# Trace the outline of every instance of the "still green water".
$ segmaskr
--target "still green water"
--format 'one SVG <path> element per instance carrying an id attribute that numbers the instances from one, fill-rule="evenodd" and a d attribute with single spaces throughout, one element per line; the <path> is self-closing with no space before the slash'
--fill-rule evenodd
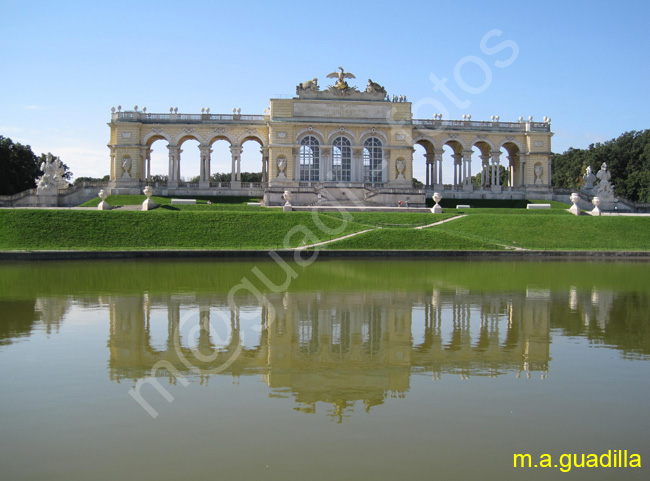
<path id="1" fill-rule="evenodd" d="M 0 478 L 9 480 L 222 479 L 232 480 L 559 479 L 648 479 L 645 463 L 650 461 L 650 264 L 639 262 L 515 262 L 410 260 L 388 261 L 365 260 L 319 261 L 307 266 L 259 261 L 148 261 L 0 263 Z M 643 467 L 571 467 L 569 475 L 560 471 L 561 454 L 601 454 L 620 449 L 639 456 Z M 542 454 L 550 454 L 558 468 L 513 468 L 513 453 L 530 453 L 534 465 Z"/>

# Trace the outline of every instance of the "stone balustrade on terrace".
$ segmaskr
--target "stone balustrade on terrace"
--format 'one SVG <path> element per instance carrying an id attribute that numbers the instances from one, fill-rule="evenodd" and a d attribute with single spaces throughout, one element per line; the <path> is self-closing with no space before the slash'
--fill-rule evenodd
<path id="1" fill-rule="evenodd" d="M 123 112 L 113 112 L 112 117 L 113 122 L 168 123 L 203 123 L 207 124 L 218 123 L 231 123 L 264 124 L 272 119 L 267 115 L 221 114 L 207 114 L 152 113 L 136 111 L 125 111 Z M 550 132 L 550 123 L 526 121 L 516 122 L 486 121 L 458 120 L 426 119 L 412 119 L 411 123 L 415 128 L 433 130 L 516 132 L 536 131 L 541 132 Z"/>

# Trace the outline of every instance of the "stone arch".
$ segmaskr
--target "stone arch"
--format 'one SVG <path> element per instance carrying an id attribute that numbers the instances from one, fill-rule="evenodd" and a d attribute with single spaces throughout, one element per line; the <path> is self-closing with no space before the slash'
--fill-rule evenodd
<path id="1" fill-rule="evenodd" d="M 335 138 L 340 137 L 345 137 L 350 141 L 352 146 L 356 146 L 356 137 L 354 133 L 348 129 L 344 127 L 340 127 L 333 131 L 328 135 L 327 140 L 327 144 L 331 145 Z"/>
<path id="2" fill-rule="evenodd" d="M 303 138 L 307 136 L 313 136 L 319 141 L 321 145 L 326 145 L 324 133 L 318 129 L 309 126 L 309 127 L 302 129 L 296 133 L 296 143 L 299 145 Z"/>
<path id="3" fill-rule="evenodd" d="M 427 136 L 420 136 L 413 139 L 413 144 L 422 146 L 426 151 L 428 153 L 434 153 L 435 149 L 437 148 L 436 143 L 433 139 Z"/>
<path id="4" fill-rule="evenodd" d="M 455 153 L 460 153 L 466 149 L 466 145 L 464 141 L 460 137 L 454 136 L 449 136 L 443 140 L 440 144 L 442 149 L 446 144 L 453 149 Z"/>
<path id="5" fill-rule="evenodd" d="M 476 146 L 480 149 L 482 154 L 489 154 L 489 152 L 495 150 L 495 145 L 493 141 L 486 137 L 477 137 L 470 143 L 472 147 Z M 479 145 L 483 143 L 485 145 Z"/>
<path id="6" fill-rule="evenodd" d="M 511 156 L 512 155 L 519 152 L 524 152 L 525 150 L 520 142 L 513 138 L 504 138 L 499 144 L 499 145 L 498 149 L 505 148 L 508 152 Z M 516 151 L 512 151 L 511 148 L 507 146 L 507 144 L 511 144 L 517 147 L 519 149 Z"/>
<path id="7" fill-rule="evenodd" d="M 507 160 L 508 180 L 508 184 L 511 186 L 519 186 L 523 181 L 522 175 L 523 173 L 523 167 L 520 162 L 523 151 L 521 144 L 514 139 L 504 139 L 499 146 L 499 151 L 504 150 L 507 154 L 506 159 L 501 156 L 501 165 L 505 164 L 504 159 Z"/>
<path id="8" fill-rule="evenodd" d="M 218 140 L 225 140 L 232 146 L 238 143 L 234 139 L 231 134 L 224 129 L 216 129 L 207 138 L 210 140 L 206 143 L 211 146 Z"/>
<path id="9" fill-rule="evenodd" d="M 166 140 L 169 144 L 173 144 L 171 136 L 161 129 L 157 129 L 151 131 L 145 135 L 141 143 L 150 147 L 156 140 Z"/>
<path id="10" fill-rule="evenodd" d="M 187 131 L 187 129 L 177 135 L 175 139 L 176 145 L 180 146 L 188 140 L 195 140 L 199 142 L 199 144 L 203 144 L 204 140 L 200 134 L 192 129 L 189 129 L 192 131 Z"/>
<path id="11" fill-rule="evenodd" d="M 372 128 L 367 130 L 360 135 L 359 140 L 359 146 L 363 146 L 364 142 L 370 138 L 375 137 L 379 139 L 382 143 L 382 147 L 386 148 L 389 144 L 387 135 L 379 129 Z"/>
<path id="12" fill-rule="evenodd" d="M 242 146 L 244 142 L 252 140 L 258 142 L 262 148 L 268 147 L 267 142 L 258 131 L 252 132 L 248 131 L 238 137 L 237 143 Z"/>

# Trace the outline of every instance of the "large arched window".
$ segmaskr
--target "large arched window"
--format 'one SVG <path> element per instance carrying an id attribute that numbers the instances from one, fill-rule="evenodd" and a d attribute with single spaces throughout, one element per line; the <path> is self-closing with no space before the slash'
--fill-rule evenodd
<path id="1" fill-rule="evenodd" d="M 320 154 L 320 149 L 318 140 L 312 136 L 308 136 L 302 139 L 299 154 L 299 181 L 319 181 Z"/>
<path id="2" fill-rule="evenodd" d="M 382 144 L 379 139 L 372 137 L 364 141 L 363 160 L 363 174 L 364 182 L 376 183 L 377 182 L 382 182 L 382 175 L 383 153 Z"/>
<path id="3" fill-rule="evenodd" d="M 336 138 L 333 142 L 332 157 L 332 180 L 337 181 L 351 181 L 351 165 L 352 153 L 350 141 L 346 138 L 341 136 Z"/>

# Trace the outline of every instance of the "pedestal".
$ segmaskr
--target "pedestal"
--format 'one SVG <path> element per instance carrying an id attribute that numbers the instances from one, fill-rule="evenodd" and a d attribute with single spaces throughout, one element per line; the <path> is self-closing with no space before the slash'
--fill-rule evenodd
<path id="1" fill-rule="evenodd" d="M 153 202 L 150 198 L 149 198 L 145 200 L 142 205 L 142 211 L 149 211 L 159 206 Z"/>
<path id="2" fill-rule="evenodd" d="M 433 208 L 431 208 L 431 212 L 434 214 L 442 214 L 443 211 L 442 208 L 439 204 L 435 204 Z"/>
<path id="3" fill-rule="evenodd" d="M 110 210 L 111 208 L 111 207 L 106 201 L 102 201 L 98 204 L 97 209 L 100 210 Z"/>

